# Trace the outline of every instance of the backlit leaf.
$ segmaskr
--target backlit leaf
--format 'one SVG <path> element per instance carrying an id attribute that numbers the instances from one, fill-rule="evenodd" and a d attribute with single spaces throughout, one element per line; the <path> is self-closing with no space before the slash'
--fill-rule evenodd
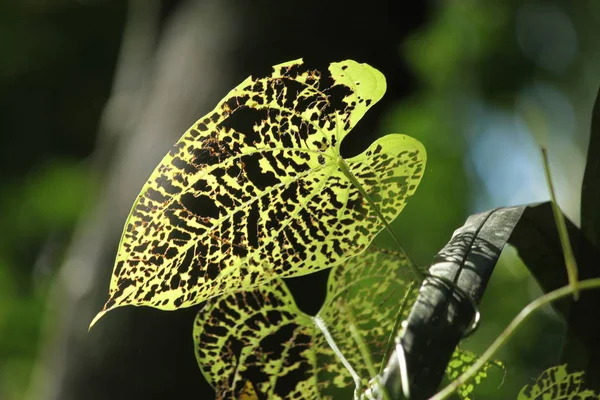
<path id="1" fill-rule="evenodd" d="M 465 372 L 477 361 L 478 357 L 477 355 L 471 352 L 460 349 L 456 349 L 450 361 L 447 366 L 445 374 L 448 379 L 452 381 L 456 379 Z M 468 383 L 461 385 L 457 391 L 457 393 L 462 400 L 469 400 L 473 399 L 473 394 L 475 387 L 483 382 L 488 376 L 488 370 L 493 366 L 497 367 L 503 371 L 505 371 L 505 365 L 499 361 L 491 361 L 486 363 Z"/>
<path id="2" fill-rule="evenodd" d="M 382 250 L 369 250 L 333 268 L 328 283 L 328 295 L 320 312 L 313 318 L 299 310 L 282 280 L 278 279 L 254 290 L 228 294 L 212 300 L 197 315 L 194 331 L 197 358 L 203 375 L 215 389 L 218 399 L 238 398 L 246 382 L 251 382 L 259 398 L 282 399 L 352 398 L 355 380 L 338 358 L 328 343 L 322 331 L 317 328 L 316 319 L 322 320 L 327 327 L 338 349 L 355 372 L 362 388 L 367 388 L 371 377 L 353 339 L 348 333 L 348 310 L 352 311 L 352 321 L 358 328 L 375 364 L 375 368 L 379 368 L 386 343 L 393 327 L 396 312 L 412 279 L 406 259 L 396 253 Z M 406 307 L 403 318 L 408 315 L 411 307 Z"/>
<path id="3" fill-rule="evenodd" d="M 247 381 L 238 399 L 241 400 L 258 400 L 258 397 L 251 382 Z"/>
<path id="4" fill-rule="evenodd" d="M 360 155 L 349 159 L 340 158 L 340 145 L 344 138 L 373 104 L 383 96 L 386 86 L 384 75 L 372 67 L 349 60 L 331 64 L 327 74 L 305 68 L 300 59 L 275 66 L 272 75 L 264 78 L 248 78 L 233 90 L 209 113 L 188 130 L 159 164 L 142 189 L 132 208 L 121 239 L 109 291 L 109 300 L 94 322 L 106 311 L 122 305 L 145 305 L 167 310 L 190 306 L 220 294 L 253 287 L 279 276 L 301 275 L 337 265 L 364 250 L 383 227 L 374 210 L 349 179 L 345 169 L 355 176 L 388 221 L 393 220 L 405 206 L 407 197 L 413 194 L 422 176 L 426 157 L 422 145 L 410 137 L 394 134 L 379 139 Z"/>
<path id="5" fill-rule="evenodd" d="M 584 373 L 580 372 L 568 373 L 566 364 L 549 368 L 540 375 L 534 384 L 523 387 L 518 396 L 517 400 L 585 400 L 600 399 L 600 395 L 596 394 L 591 390 L 585 389 L 584 382 Z"/>

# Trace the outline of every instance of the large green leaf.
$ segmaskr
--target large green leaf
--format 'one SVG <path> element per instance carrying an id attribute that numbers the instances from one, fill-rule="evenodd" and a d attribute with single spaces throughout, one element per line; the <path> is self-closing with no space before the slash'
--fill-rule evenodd
<path id="1" fill-rule="evenodd" d="M 383 226 L 374 209 L 349 179 L 355 178 L 388 221 L 397 217 L 422 177 L 426 156 L 422 145 L 410 137 L 394 134 L 379 139 L 360 155 L 346 160 L 340 157 L 340 143 L 371 106 L 383 96 L 386 86 L 384 75 L 372 67 L 349 60 L 331 64 L 327 75 L 304 68 L 300 59 L 275 66 L 271 76 L 255 79 L 250 77 L 234 89 L 209 113 L 188 130 L 159 164 L 144 186 L 131 211 L 121 239 L 106 305 L 94 322 L 106 311 L 122 305 L 145 305 L 163 309 L 174 309 L 193 305 L 220 294 L 256 286 L 277 276 L 301 275 L 334 266 L 363 251 Z"/>
<path id="2" fill-rule="evenodd" d="M 566 364 L 549 368 L 540 375 L 534 384 L 523 387 L 518 396 L 517 400 L 585 400 L 600 399 L 600 395 L 584 388 L 584 373 L 580 372 L 568 373 Z"/>
<path id="3" fill-rule="evenodd" d="M 333 269 L 328 282 L 328 295 L 321 310 L 314 318 L 299 310 L 282 280 L 277 279 L 254 290 L 228 294 L 209 301 L 197 316 L 194 329 L 196 354 L 202 373 L 215 390 L 217 399 L 238 398 L 248 386 L 252 386 L 260 398 L 277 399 L 351 398 L 356 383 L 367 389 L 371 376 L 367 366 L 371 361 L 374 368 L 379 368 L 387 341 L 391 333 L 398 308 L 413 277 L 409 269 L 405 258 L 398 254 L 382 250 L 368 250 Z M 372 360 L 364 360 L 358 350 L 358 345 L 349 333 L 349 324 L 353 324 L 361 334 L 363 342 Z M 341 362 L 318 325 L 325 325 L 337 348 L 355 373 L 354 378 Z M 408 315 L 411 307 L 405 307 L 403 318 Z M 416 293 L 408 301 L 414 301 Z"/>

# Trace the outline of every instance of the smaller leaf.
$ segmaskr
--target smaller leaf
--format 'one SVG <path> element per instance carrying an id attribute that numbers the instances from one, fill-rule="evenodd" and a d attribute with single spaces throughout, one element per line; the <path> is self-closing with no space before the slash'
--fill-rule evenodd
<path id="1" fill-rule="evenodd" d="M 211 301 L 199 313 L 195 321 L 194 338 L 196 345 L 196 356 L 204 376 L 215 389 L 217 399 L 239 398 L 248 391 L 248 385 L 253 386 L 254 390 L 270 398 L 294 398 L 301 391 L 307 398 L 316 397 L 316 385 L 289 384 L 279 388 L 276 381 L 303 380 L 314 374 L 315 354 L 311 350 L 311 344 L 315 331 L 309 316 L 302 313 L 297 307 L 291 295 L 281 280 L 277 280 L 272 284 L 254 290 L 230 294 Z"/>
<path id="2" fill-rule="evenodd" d="M 412 277 L 405 258 L 394 252 L 382 250 L 369 250 L 332 269 L 328 284 L 328 295 L 322 308 L 315 318 L 300 312 L 282 279 L 275 279 L 269 284 L 253 290 L 229 294 L 209 301 L 206 307 L 197 314 L 194 331 L 197 361 L 204 376 L 215 389 L 218 399 L 240 398 L 250 383 L 260 398 L 278 399 L 283 398 L 304 399 L 350 397 L 356 384 L 366 389 L 372 377 L 356 347 L 355 338 L 348 334 L 348 326 L 352 323 L 361 337 L 361 341 L 375 363 L 372 369 L 379 367 L 390 332 L 394 325 L 396 313 Z M 342 364 L 340 354 L 353 372 L 354 378 Z M 332 350 L 326 336 L 335 342 L 336 351 Z M 406 307 L 403 316 L 407 315 L 410 307 Z"/>
<path id="3" fill-rule="evenodd" d="M 583 386 L 584 380 L 584 373 L 580 372 L 568 373 L 566 364 L 552 367 L 546 370 L 541 374 L 533 385 L 527 385 L 523 387 L 518 396 L 517 400 L 585 400 L 600 399 L 600 395 L 592 391 L 587 389 Z"/>
<path id="4" fill-rule="evenodd" d="M 457 378 L 465 372 L 477 361 L 478 357 L 475 353 L 459 349 L 456 349 L 446 369 L 446 376 L 449 380 L 453 380 Z M 488 370 L 492 367 L 497 367 L 504 371 L 505 371 L 505 367 L 503 363 L 499 361 L 493 361 L 485 364 L 483 368 L 476 374 L 470 382 L 459 387 L 457 393 L 462 400 L 469 400 L 473 399 L 472 395 L 476 386 L 482 383 L 488 376 Z"/>

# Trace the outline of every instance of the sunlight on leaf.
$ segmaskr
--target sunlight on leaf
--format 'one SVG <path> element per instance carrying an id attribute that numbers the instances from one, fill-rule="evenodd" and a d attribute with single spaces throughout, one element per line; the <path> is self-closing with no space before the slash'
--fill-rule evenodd
<path id="1" fill-rule="evenodd" d="M 258 397 L 254 388 L 251 382 L 247 381 L 238 398 L 240 400 L 258 400 Z"/>
<path id="2" fill-rule="evenodd" d="M 471 352 L 459 349 L 454 352 L 445 372 L 446 376 L 450 381 L 454 380 L 464 373 L 470 367 L 477 361 L 478 356 Z M 457 393 L 462 400 L 471 400 L 473 399 L 472 395 L 476 386 L 482 383 L 488 376 L 488 370 L 492 367 L 497 367 L 505 372 L 505 365 L 499 361 L 492 361 L 485 364 L 477 373 L 470 382 L 459 387 Z"/>
<path id="3" fill-rule="evenodd" d="M 584 373 L 580 372 L 568 373 L 566 364 L 549 368 L 540 375 L 534 384 L 523 387 L 518 396 L 517 400 L 585 400 L 600 399 L 600 395 L 595 393 L 591 390 L 585 389 L 584 382 Z"/>
<path id="4" fill-rule="evenodd" d="M 328 283 L 328 294 L 322 309 L 315 318 L 299 310 L 284 283 L 279 279 L 254 290 L 228 294 L 212 300 L 197 315 L 194 331 L 197 358 L 203 375 L 215 389 L 217 399 L 238 398 L 244 387 L 244 382 L 251 382 L 259 398 L 280 399 L 351 398 L 355 386 L 352 378 L 328 344 L 323 334 L 316 326 L 316 318 L 321 319 L 326 325 L 339 350 L 358 375 L 363 387 L 368 387 L 371 376 L 348 330 L 348 322 L 339 305 L 352 312 L 354 322 L 378 369 L 394 320 L 395 314 L 413 277 L 410 272 L 405 258 L 395 252 L 371 249 L 333 268 Z M 411 309 L 406 306 L 405 319 Z"/>
<path id="5" fill-rule="evenodd" d="M 190 306 L 221 294 L 253 287 L 279 276 L 297 276 L 334 266 L 363 251 L 384 226 L 377 214 L 343 172 L 342 167 L 349 170 L 379 208 L 387 221 L 392 221 L 402 210 L 408 197 L 413 194 L 423 174 L 426 157 L 422 144 L 408 136 L 394 134 L 379 139 L 360 155 L 345 160 L 340 157 L 340 146 L 344 138 L 373 104 L 380 100 L 386 89 L 385 77 L 372 67 L 349 60 L 331 64 L 327 74 L 305 68 L 300 59 L 275 66 L 272 75 L 265 78 L 248 78 L 233 90 L 209 113 L 188 130 L 152 173 L 135 202 L 125 226 L 116 259 L 107 304 L 92 324 L 108 310 L 124 305 L 145 305 L 167 310 Z"/>

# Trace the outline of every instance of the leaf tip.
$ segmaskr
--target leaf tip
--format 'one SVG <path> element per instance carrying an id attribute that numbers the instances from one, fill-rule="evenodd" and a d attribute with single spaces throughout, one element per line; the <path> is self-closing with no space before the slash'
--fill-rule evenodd
<path id="1" fill-rule="evenodd" d="M 88 328 L 88 332 L 91 331 L 92 328 L 100 318 L 106 314 L 110 309 L 104 309 L 98 313 L 93 319 L 90 324 Z"/>

